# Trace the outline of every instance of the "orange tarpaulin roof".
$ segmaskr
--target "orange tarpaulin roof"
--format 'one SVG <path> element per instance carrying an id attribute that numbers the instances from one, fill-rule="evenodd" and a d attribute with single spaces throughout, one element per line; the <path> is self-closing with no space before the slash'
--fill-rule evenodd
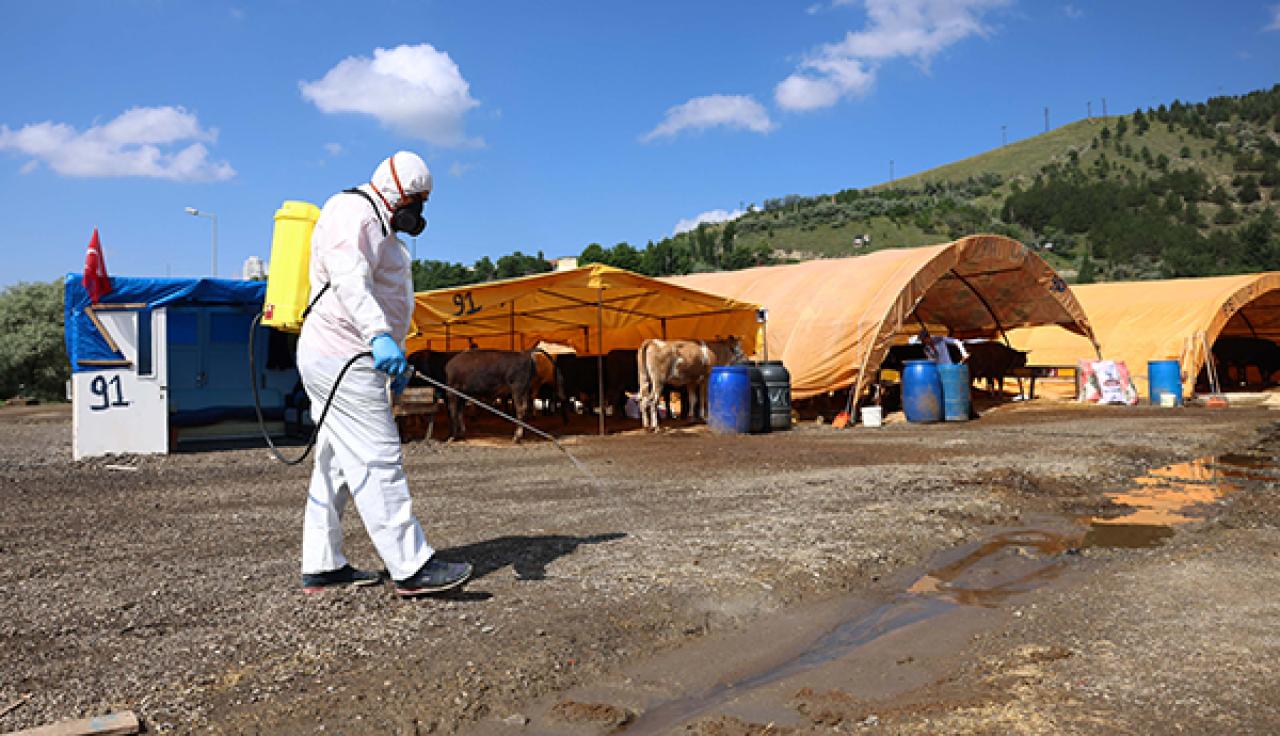
<path id="1" fill-rule="evenodd" d="M 1192 394 L 1196 377 L 1204 366 L 1206 351 L 1220 335 L 1261 337 L 1280 341 L 1280 272 L 1217 277 L 1093 284 L 1072 287 L 1092 322 L 1104 359 L 1124 361 L 1141 394 L 1147 393 L 1147 362 L 1154 360 L 1178 359 L 1182 362 L 1184 395 Z M 1030 351 L 1028 363 L 1044 365 L 1075 365 L 1079 359 L 1094 357 L 1091 349 L 1081 338 L 1055 330 L 1037 328 L 1011 332 L 1013 346 Z"/>
<path id="2" fill-rule="evenodd" d="M 782 360 L 792 376 L 792 393 L 797 400 L 854 385 L 859 391 L 875 373 L 897 333 L 913 329 L 917 318 L 931 325 L 941 325 L 955 337 L 994 337 L 1000 330 L 1033 325 L 1059 325 L 1092 339 L 1089 322 L 1064 281 L 1043 260 L 1016 241 L 1001 236 L 981 235 L 929 247 L 881 250 L 861 257 L 807 261 L 799 264 L 669 278 L 671 283 L 761 304 L 769 310 L 767 326 L 768 358 Z"/>
<path id="3" fill-rule="evenodd" d="M 579 355 L 598 355 L 614 349 L 635 349 L 647 338 L 712 340 L 718 337 L 737 336 L 746 352 L 754 351 L 758 329 L 756 304 L 701 292 L 602 264 L 595 264 L 576 269 L 474 285 L 416 293 L 412 331 L 407 341 L 409 350 L 464 350 L 470 347 L 523 350 L 544 341 L 572 346 Z"/>

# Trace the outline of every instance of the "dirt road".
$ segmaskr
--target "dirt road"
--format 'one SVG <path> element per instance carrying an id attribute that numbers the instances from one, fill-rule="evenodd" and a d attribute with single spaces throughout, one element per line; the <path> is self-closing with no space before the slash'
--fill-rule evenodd
<path id="1" fill-rule="evenodd" d="M 574 439 L 569 447 L 600 480 L 591 485 L 548 443 L 406 444 L 406 469 L 430 540 L 444 557 L 474 562 L 477 577 L 460 596 L 403 603 L 384 588 L 303 595 L 298 586 L 298 551 L 308 469 L 276 465 L 261 449 L 71 462 L 67 419 L 43 415 L 0 416 L 0 709 L 29 692 L 30 699 L 0 719 L 0 731 L 129 708 L 159 732 L 268 733 L 702 733 L 1060 733 L 1275 732 L 1280 722 L 1274 663 L 1280 653 L 1280 505 L 1269 461 L 1280 457 L 1279 416 L 1264 409 L 1174 411 L 1033 404 L 1004 407 L 973 423 L 838 431 L 810 425 L 768 436 L 716 437 L 700 431 Z M 1151 468 L 1231 451 L 1258 466 L 1223 485 L 1197 479 L 1190 490 L 1214 488 L 1169 531 L 1105 528 L 1089 519 L 1122 512 L 1105 494 L 1123 492 Z M 347 549 L 355 564 L 378 565 L 355 512 L 347 518 Z"/>

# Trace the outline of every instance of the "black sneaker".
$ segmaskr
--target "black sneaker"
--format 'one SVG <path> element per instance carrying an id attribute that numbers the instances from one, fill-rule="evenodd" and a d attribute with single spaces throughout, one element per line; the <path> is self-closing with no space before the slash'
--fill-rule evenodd
<path id="1" fill-rule="evenodd" d="M 379 584 L 382 580 L 382 576 L 376 573 L 359 570 L 348 564 L 336 570 L 320 573 L 302 574 L 302 585 L 305 593 L 317 593 L 327 588 L 351 585 L 360 586 L 370 586 Z"/>
<path id="2" fill-rule="evenodd" d="M 470 578 L 473 570 L 472 565 L 466 563 L 444 562 L 433 557 L 414 575 L 404 580 L 395 582 L 396 594 L 402 597 L 410 597 L 446 591 L 460 587 Z"/>

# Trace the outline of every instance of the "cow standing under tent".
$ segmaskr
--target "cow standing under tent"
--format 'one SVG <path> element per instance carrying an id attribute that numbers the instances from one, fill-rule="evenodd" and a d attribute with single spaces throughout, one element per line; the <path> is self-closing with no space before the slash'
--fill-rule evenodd
<path id="1" fill-rule="evenodd" d="M 493 399 L 500 396 L 511 396 L 516 419 L 524 420 L 530 413 L 532 390 L 536 381 L 537 367 L 534 355 L 543 351 L 536 349 L 520 352 L 483 349 L 475 349 L 459 353 L 451 359 L 445 367 L 445 381 L 448 386 L 478 399 L 482 398 Z M 450 439 L 464 439 L 466 432 L 463 399 L 451 393 L 446 397 L 450 420 Z M 522 439 L 524 428 L 518 425 L 512 438 L 517 443 Z"/>
<path id="2" fill-rule="evenodd" d="M 568 425 L 569 419 L 568 415 L 569 407 L 567 399 L 565 378 L 560 366 L 564 356 L 556 356 L 538 347 L 530 352 L 535 364 L 535 371 L 530 390 L 531 400 L 541 398 L 544 388 L 546 389 L 548 405 L 558 409 L 564 424 Z"/>
<path id="3" fill-rule="evenodd" d="M 1004 378 L 1015 369 L 1026 366 L 1027 352 L 1014 349 L 994 341 L 975 341 L 966 343 L 966 348 L 969 353 L 967 361 L 972 382 L 986 378 L 989 395 L 994 396 L 1003 391 Z"/>
<path id="4" fill-rule="evenodd" d="M 639 401 L 641 416 L 645 428 L 657 431 L 659 427 L 658 403 L 666 385 L 688 387 L 689 410 L 686 416 L 706 418 L 707 392 L 712 366 L 741 362 L 745 359 L 737 339 L 731 336 L 727 339 L 709 342 L 682 340 L 647 339 L 637 353 L 637 370 L 639 381 Z"/>

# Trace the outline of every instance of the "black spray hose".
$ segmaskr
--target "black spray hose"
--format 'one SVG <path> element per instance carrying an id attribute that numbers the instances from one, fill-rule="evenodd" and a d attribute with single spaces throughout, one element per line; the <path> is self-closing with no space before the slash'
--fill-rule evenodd
<path id="1" fill-rule="evenodd" d="M 249 365 L 255 412 L 264 438 L 274 456 L 285 465 L 297 465 L 304 461 L 314 447 L 321 427 L 332 405 L 333 399 L 346 373 L 357 360 L 366 357 L 372 357 L 372 353 L 368 351 L 356 354 L 341 369 L 335 380 L 323 409 L 302 455 L 295 459 L 286 458 L 272 440 L 266 428 L 261 406 L 255 357 L 255 347 L 257 331 L 261 320 L 261 314 L 257 314 L 251 325 L 249 347 Z M 551 435 L 496 408 L 432 378 L 413 368 L 413 372 L 420 378 L 435 387 L 457 396 L 548 440 L 570 460 L 573 464 L 592 484 L 599 488 L 599 482 L 582 464 Z"/>
<path id="2" fill-rule="evenodd" d="M 271 451 L 278 461 L 291 466 L 300 464 L 305 460 L 315 446 L 319 431 L 332 405 L 332 401 L 345 374 L 357 360 L 366 357 L 372 357 L 372 353 L 368 351 L 356 354 L 341 369 L 335 380 L 320 416 L 314 427 L 303 454 L 295 459 L 286 458 L 274 443 L 265 425 L 258 386 L 258 373 L 256 369 L 255 350 L 257 332 L 262 314 L 257 314 L 251 325 L 249 344 L 249 356 L 250 382 L 253 394 L 255 411 L 261 432 Z"/>

